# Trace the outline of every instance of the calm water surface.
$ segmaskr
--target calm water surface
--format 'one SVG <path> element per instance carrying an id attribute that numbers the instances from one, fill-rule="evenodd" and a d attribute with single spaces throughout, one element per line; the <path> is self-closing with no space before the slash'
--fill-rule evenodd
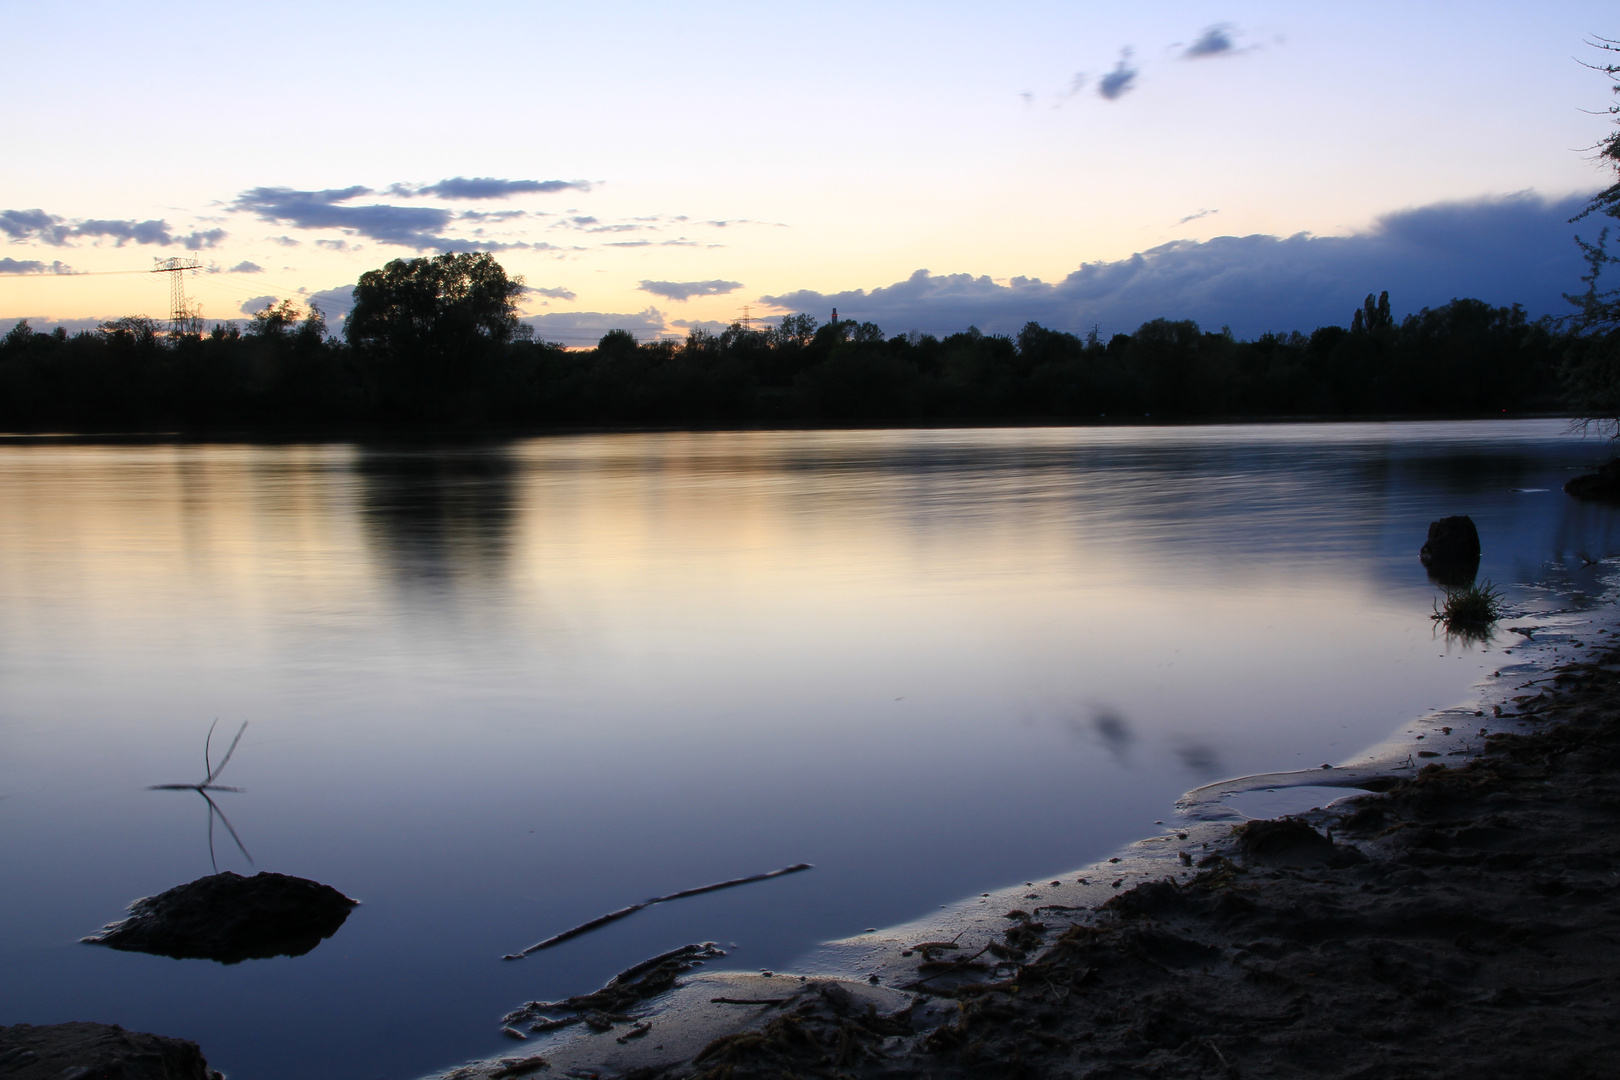
<path id="1" fill-rule="evenodd" d="M 497 1017 L 521 1001 L 587 991 L 632 962 L 691 940 L 731 942 L 736 967 L 785 967 L 819 941 L 918 916 L 969 893 L 1079 866 L 1148 831 L 1186 788 L 1222 777 L 1351 757 L 1421 712 L 1463 700 L 1500 655 L 1435 639 L 1429 616 L 1435 591 L 1415 557 L 1432 517 L 1469 512 L 1484 535 L 1483 575 L 1505 584 L 1520 610 L 1579 607 L 1598 586 L 1593 559 L 1620 552 L 1615 515 L 1567 499 L 1560 484 L 1605 449 L 1549 422 L 1245 427 L 614 435 L 530 440 L 482 447 L 0 445 L 0 1023 L 98 1020 L 195 1039 L 232 1079 L 412 1077 L 462 1059 L 505 1051 Z M 211 872 L 205 805 L 195 795 L 145 786 L 202 779 L 202 737 L 216 716 L 226 734 L 252 722 L 222 781 L 247 790 L 218 798 L 259 868 L 316 878 L 364 901 L 343 929 L 308 955 L 223 966 L 78 945 L 133 900 Z M 515 965 L 496 957 L 627 902 L 802 861 L 815 871 L 656 908 Z M 222 830 L 213 845 L 221 869 L 254 872 Z"/>

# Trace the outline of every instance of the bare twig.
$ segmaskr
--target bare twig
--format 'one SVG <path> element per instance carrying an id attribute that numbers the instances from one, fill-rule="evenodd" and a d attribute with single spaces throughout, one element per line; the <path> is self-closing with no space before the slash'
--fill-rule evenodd
<path id="1" fill-rule="evenodd" d="M 213 784 L 215 780 L 227 765 L 245 732 L 248 722 L 243 722 L 226 753 L 217 767 L 211 764 L 211 737 L 217 725 L 217 717 L 205 738 L 205 778 L 201 783 L 189 784 L 182 783 L 150 785 L 147 790 L 173 790 L 194 791 L 203 797 L 209 808 L 208 827 L 208 842 L 211 864 L 218 874 L 213 839 L 213 824 L 216 813 L 224 824 L 233 840 L 250 865 L 257 865 L 224 813 L 207 793 L 212 792 L 225 792 L 240 793 L 245 789 Z"/>
<path id="2" fill-rule="evenodd" d="M 516 953 L 503 955 L 502 960 L 518 960 L 629 916 L 642 909 L 660 903 L 770 879 L 813 868 L 807 863 L 799 863 L 775 871 L 729 880 L 652 898 L 617 910 L 547 938 Z"/>
<path id="3" fill-rule="evenodd" d="M 209 766 L 204 786 L 211 784 L 228 763 L 248 725 L 248 721 L 244 721 L 217 769 Z M 209 737 L 205 742 L 205 766 L 208 766 L 209 754 L 208 744 L 211 740 L 213 725 L 211 725 Z"/>

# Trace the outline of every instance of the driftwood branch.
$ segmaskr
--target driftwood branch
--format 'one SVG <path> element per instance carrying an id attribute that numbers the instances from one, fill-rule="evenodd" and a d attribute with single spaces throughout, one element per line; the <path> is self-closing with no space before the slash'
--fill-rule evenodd
<path id="1" fill-rule="evenodd" d="M 799 863 L 775 871 L 729 880 L 656 897 L 612 912 L 547 938 L 516 953 L 503 955 L 502 960 L 518 960 L 624 918 L 652 905 L 779 877 L 812 868 L 811 864 Z M 623 979 L 637 971 L 632 969 L 618 977 Z M 648 963 L 657 964 L 657 960 Z"/>

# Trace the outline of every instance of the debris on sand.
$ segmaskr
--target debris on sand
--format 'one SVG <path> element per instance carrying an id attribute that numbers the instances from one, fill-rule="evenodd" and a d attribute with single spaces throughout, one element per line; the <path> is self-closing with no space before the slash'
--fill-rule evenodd
<path id="1" fill-rule="evenodd" d="M 627 1010 L 676 986 L 677 977 L 708 960 L 727 955 L 712 942 L 685 945 L 637 964 L 613 977 L 599 990 L 554 1002 L 531 1001 L 501 1018 L 504 1025 L 528 1023 L 532 1032 L 549 1032 L 582 1022 L 597 1030 L 609 1030 L 619 1023 L 636 1024 L 637 1018 L 626 1015 Z M 547 1013 L 566 1014 L 558 1018 L 547 1018 Z M 648 1029 L 642 1026 L 635 1038 Z"/>
<path id="2" fill-rule="evenodd" d="M 0 1026 L 0 1074 L 11 1080 L 184 1080 L 224 1080 L 220 1073 L 208 1067 L 197 1043 L 181 1039 L 129 1031 L 118 1026 L 86 1022 L 71 1022 L 57 1024 Z"/>
<path id="3" fill-rule="evenodd" d="M 305 955 L 341 927 L 358 902 L 317 881 L 264 871 L 249 878 L 228 871 L 199 879 L 131 903 L 129 916 L 81 940 L 87 943 L 181 959 L 198 958 L 233 964 L 249 959 Z"/>

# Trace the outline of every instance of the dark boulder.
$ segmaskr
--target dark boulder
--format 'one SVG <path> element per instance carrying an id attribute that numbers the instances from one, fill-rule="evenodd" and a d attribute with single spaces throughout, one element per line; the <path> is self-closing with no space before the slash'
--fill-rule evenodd
<path id="1" fill-rule="evenodd" d="M 1620 502 L 1620 457 L 1603 465 L 1595 473 L 1583 474 L 1570 479 L 1564 486 L 1565 492 L 1576 498 L 1589 501 Z"/>
<path id="2" fill-rule="evenodd" d="M 1449 588 L 1464 587 L 1473 584 L 1479 568 L 1481 551 L 1477 528 L 1466 514 L 1442 518 L 1430 524 L 1426 541 L 1420 551 L 1420 558 L 1432 582 Z"/>
<path id="3" fill-rule="evenodd" d="M 1456 515 L 1433 521 L 1429 527 L 1427 540 L 1420 550 L 1420 558 L 1425 565 L 1439 564 L 1459 564 L 1471 561 L 1477 563 L 1482 553 L 1477 529 L 1471 518 L 1465 515 Z"/>
<path id="4" fill-rule="evenodd" d="M 220 1073 L 210 1068 L 196 1043 L 171 1037 L 127 1031 L 118 1026 L 87 1022 L 71 1022 L 39 1026 L 24 1024 L 0 1027 L 0 1075 L 12 1080 L 223 1080 Z"/>
<path id="5" fill-rule="evenodd" d="M 201 958 L 232 964 L 248 959 L 303 955 L 337 931 L 358 902 L 319 882 L 265 871 L 250 878 L 227 872 L 206 877 L 131 903 L 129 918 L 109 925 L 82 941 L 128 951 L 138 951 L 180 959 Z"/>

